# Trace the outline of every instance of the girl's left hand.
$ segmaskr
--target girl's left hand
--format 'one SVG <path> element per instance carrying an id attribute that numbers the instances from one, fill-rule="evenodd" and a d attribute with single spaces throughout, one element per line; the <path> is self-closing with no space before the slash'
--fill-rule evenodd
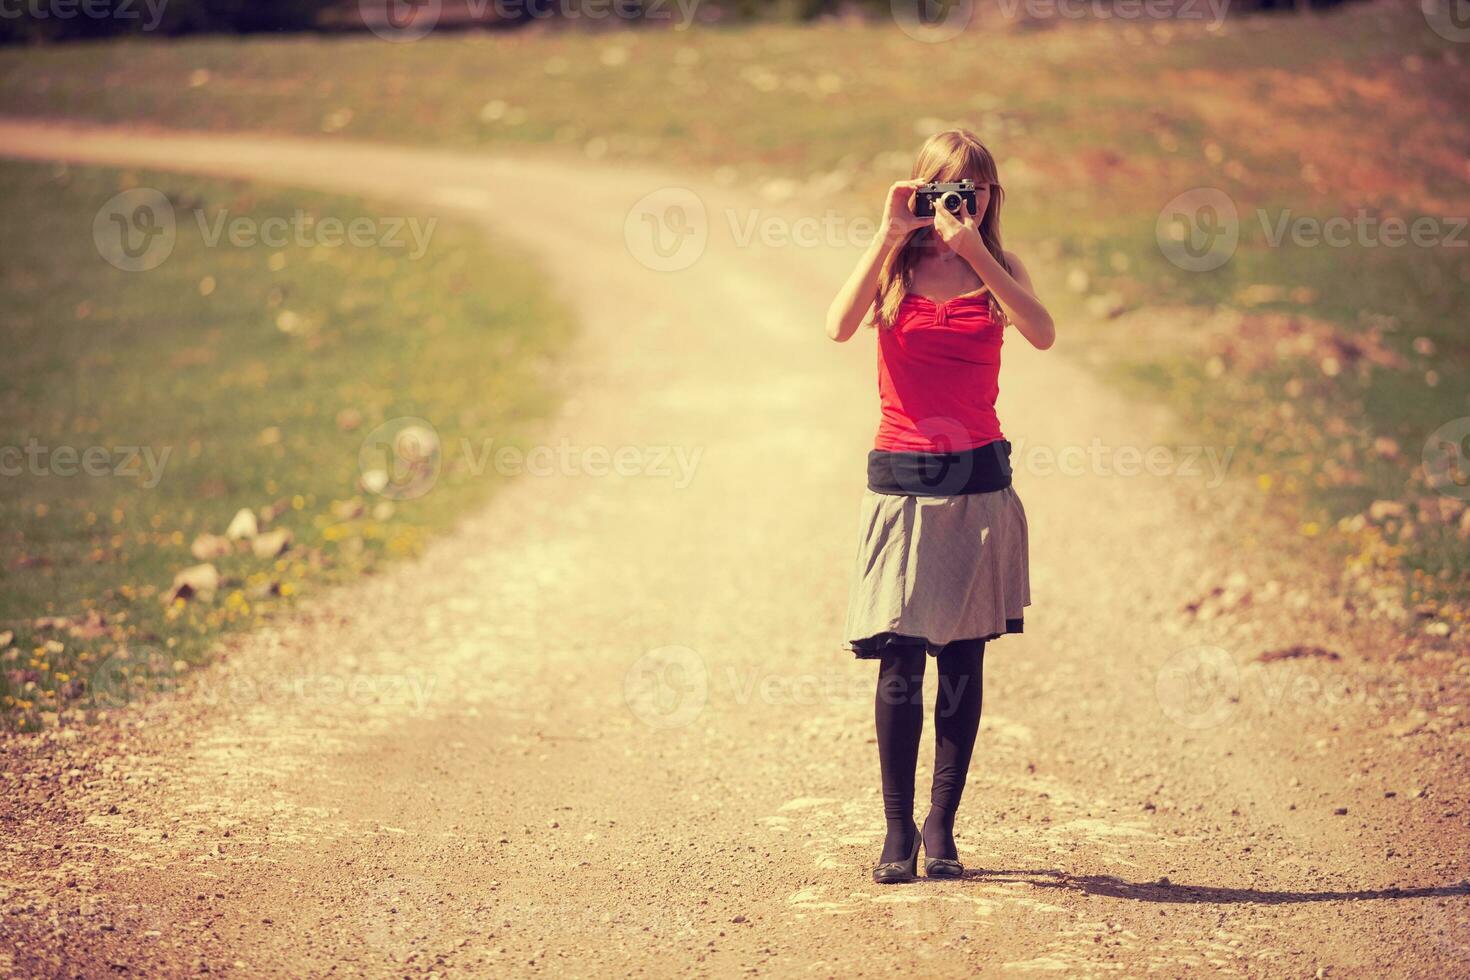
<path id="1" fill-rule="evenodd" d="M 978 224 L 978 215 L 970 215 L 967 208 L 962 208 L 962 216 L 956 216 L 946 208 L 936 202 L 933 228 L 936 233 L 946 245 L 957 251 L 972 237 L 977 243 L 979 239 Z"/>

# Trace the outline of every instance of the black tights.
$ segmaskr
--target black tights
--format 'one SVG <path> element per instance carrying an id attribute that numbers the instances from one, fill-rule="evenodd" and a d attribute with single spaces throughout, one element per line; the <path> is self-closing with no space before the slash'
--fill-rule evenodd
<path id="1" fill-rule="evenodd" d="M 935 751 L 930 809 L 922 830 L 927 857 L 958 858 L 953 836 L 954 817 L 961 799 L 978 730 L 982 704 L 984 640 L 960 640 L 941 647 L 936 656 L 939 678 L 934 717 Z M 923 720 L 923 682 L 928 654 L 924 645 L 914 644 L 891 648 L 881 656 L 875 704 L 875 713 L 887 834 L 880 862 L 903 860 L 912 852 L 915 834 L 920 832 L 914 823 L 915 772 Z"/>

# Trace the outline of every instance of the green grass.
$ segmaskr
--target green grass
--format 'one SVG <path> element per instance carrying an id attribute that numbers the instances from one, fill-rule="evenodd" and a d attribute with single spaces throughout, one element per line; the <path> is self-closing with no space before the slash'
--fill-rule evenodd
<path id="1" fill-rule="evenodd" d="M 476 472 L 460 446 L 524 441 L 557 395 L 544 367 L 571 335 L 571 321 L 516 254 L 488 245 L 478 229 L 445 220 L 434 225 L 421 258 L 407 248 L 293 243 L 280 248 L 208 246 L 189 211 L 261 221 L 305 212 L 346 222 L 361 216 L 436 217 L 332 197 L 160 174 L 3 164 L 0 179 L 7 205 L 0 217 L 8 254 L 0 275 L 8 366 L 0 390 L 0 447 L 94 448 L 94 476 L 46 456 L 23 462 L 11 452 L 0 505 L 0 633 L 0 703 L 10 724 L 26 728 L 107 705 L 136 685 L 197 660 L 222 631 L 252 625 L 307 589 L 373 568 L 384 557 L 410 553 L 494 487 L 493 471 Z M 150 271 L 123 272 L 104 261 L 93 242 L 93 215 L 120 189 L 135 185 L 163 190 L 179 215 L 177 246 L 162 265 Z M 444 472 L 429 492 L 413 500 L 363 490 L 359 450 L 376 425 L 404 415 L 427 419 L 439 433 Z M 175 572 L 198 562 L 189 549 L 199 534 L 221 534 L 240 507 L 271 516 L 269 528 L 290 530 L 295 544 L 280 557 L 261 558 L 244 545 L 213 561 L 225 581 L 211 601 L 164 601 Z M 131 475 L 129 447 L 143 447 L 156 463 Z"/>
<path id="2" fill-rule="evenodd" d="M 589 167 L 643 159 L 765 187 L 775 177 L 815 194 L 813 209 L 872 214 L 883 186 L 906 172 L 921 136 L 951 121 L 974 127 L 997 153 L 1007 194 L 1006 235 L 1066 311 L 1083 305 L 1059 286 L 1068 272 L 1087 272 L 1090 294 L 1114 294 L 1135 314 L 1085 326 L 1074 316 L 1062 323 L 1063 345 L 1097 358 L 1113 377 L 1180 410 L 1187 440 L 1236 445 L 1234 471 L 1255 475 L 1261 492 L 1301 518 L 1302 531 L 1355 572 L 1401 584 L 1403 598 L 1454 622 L 1470 571 L 1470 544 L 1416 465 L 1429 432 L 1470 412 L 1470 341 L 1460 311 L 1470 307 L 1470 272 L 1463 248 L 1269 248 L 1255 213 L 1326 218 L 1363 209 L 1404 218 L 1470 215 L 1464 160 L 1470 155 L 1470 78 L 1463 49 L 1436 36 L 1413 6 L 1352 5 L 1320 17 L 1244 17 L 1213 33 L 1193 24 L 1063 24 L 1046 31 L 971 31 L 944 45 L 921 44 L 884 25 L 594 33 L 537 29 L 497 35 L 439 35 L 401 46 L 361 37 L 208 39 L 163 43 L 131 41 L 0 51 L 0 85 L 13 96 L 6 112 L 209 130 L 253 130 L 485 150 L 543 147 L 586 160 Z M 1241 242 L 1229 264 L 1210 272 L 1186 273 L 1163 259 L 1154 226 L 1163 204 L 1194 186 L 1227 191 L 1242 215 Z M 1394 365 L 1324 374 L 1321 350 L 1371 340 L 1397 356 Z M 1295 317 L 1320 334 L 1318 348 L 1269 357 Z M 1405 517 L 1364 523 L 1359 518 L 1375 499 L 1404 502 Z M 182 320 L 199 301 L 185 289 L 157 308 Z M 80 348 L 52 350 L 53 366 L 89 362 Z M 1235 311 L 1244 318 L 1233 335 L 1211 314 Z M 63 312 L 76 305 L 70 282 L 54 301 Z M 30 614 L 39 595 L 27 592 L 12 609 Z"/>

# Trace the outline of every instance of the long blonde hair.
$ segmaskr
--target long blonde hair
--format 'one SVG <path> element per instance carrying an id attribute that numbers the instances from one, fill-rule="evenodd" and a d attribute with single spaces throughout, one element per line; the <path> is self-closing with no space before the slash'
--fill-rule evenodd
<path id="1" fill-rule="evenodd" d="M 1004 196 L 998 180 L 996 164 L 990 152 L 972 132 L 961 127 L 938 133 L 928 139 L 920 149 L 912 170 L 912 179 L 948 182 L 970 179 L 978 185 L 992 184 L 987 208 L 979 223 L 979 234 L 987 249 L 1007 271 L 1011 271 L 1002 248 L 999 215 Z M 912 286 L 912 271 L 922 251 L 935 245 L 933 228 L 920 228 L 915 231 L 891 254 L 880 272 L 877 299 L 871 319 L 880 327 L 891 327 L 896 320 L 900 305 Z M 1005 317 L 1002 309 L 991 295 L 991 304 L 998 317 Z"/>

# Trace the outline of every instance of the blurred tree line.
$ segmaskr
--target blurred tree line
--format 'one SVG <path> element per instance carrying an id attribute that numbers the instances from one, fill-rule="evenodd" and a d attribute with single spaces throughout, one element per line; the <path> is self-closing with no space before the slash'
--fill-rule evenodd
<path id="1" fill-rule="evenodd" d="M 508 28 L 562 14 L 585 4 L 619 11 L 621 22 L 637 24 L 639 6 L 657 4 L 666 12 L 670 0 L 53 0 L 51 0 L 0 0 L 0 43 L 39 43 L 132 34 L 170 36 L 198 33 L 239 33 L 362 30 L 368 17 L 381 19 L 390 5 L 399 17 L 415 6 L 435 5 L 438 26 L 445 29 Z M 889 18 L 894 0 L 698 0 L 699 20 L 713 22 L 760 20 L 807 21 L 830 15 Z M 1230 13 L 1270 9 L 1297 11 L 1334 5 L 1343 0 L 1230 0 Z M 994 8 L 998 0 L 903 0 L 921 5 L 921 10 L 937 20 L 948 6 L 966 1 Z M 1137 6 L 1139 0 L 1070 0 L 1073 7 L 1089 11 L 1115 2 Z M 1172 0 L 1180 5 L 1193 0 Z M 1010 5 L 1024 9 L 1024 2 Z"/>

